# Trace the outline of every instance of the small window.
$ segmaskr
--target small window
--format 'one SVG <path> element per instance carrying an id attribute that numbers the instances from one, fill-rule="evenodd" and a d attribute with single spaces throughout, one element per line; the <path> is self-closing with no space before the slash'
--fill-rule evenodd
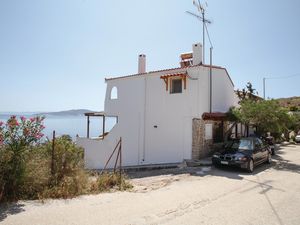
<path id="1" fill-rule="evenodd" d="M 110 99 L 118 99 L 118 92 L 117 87 L 114 86 L 111 90 L 110 97 Z"/>
<path id="2" fill-rule="evenodd" d="M 170 93 L 182 93 L 182 79 L 172 79 L 171 82 L 171 88 Z"/>

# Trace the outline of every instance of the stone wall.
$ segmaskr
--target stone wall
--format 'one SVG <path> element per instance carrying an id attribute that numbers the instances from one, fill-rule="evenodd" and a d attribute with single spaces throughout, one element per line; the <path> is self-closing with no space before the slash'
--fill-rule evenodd
<path id="1" fill-rule="evenodd" d="M 198 118 L 194 118 L 192 124 L 192 133 L 193 137 L 192 144 L 192 159 L 200 159 L 206 157 L 211 154 L 214 150 L 213 143 L 213 139 L 206 140 L 205 137 L 205 124 L 214 124 L 214 121 L 208 120 L 203 120 Z"/>

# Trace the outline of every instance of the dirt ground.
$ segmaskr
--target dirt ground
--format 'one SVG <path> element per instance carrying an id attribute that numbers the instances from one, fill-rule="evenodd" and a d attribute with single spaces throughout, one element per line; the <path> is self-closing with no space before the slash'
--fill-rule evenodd
<path id="1" fill-rule="evenodd" d="M 253 174 L 249 174 L 245 171 L 231 168 L 198 167 L 192 168 L 181 168 L 134 172 L 128 174 L 134 187 L 131 191 L 107 193 L 96 195 L 83 196 L 68 200 L 48 200 L 44 203 L 37 201 L 23 201 L 7 206 L 1 206 L 0 213 L 0 224 L 13 225 L 43 225 L 78 224 L 82 225 L 103 224 L 120 224 L 124 225 L 151 224 L 263 224 L 300 224 L 300 146 L 290 145 L 279 150 L 271 165 L 264 164 L 256 168 Z"/>

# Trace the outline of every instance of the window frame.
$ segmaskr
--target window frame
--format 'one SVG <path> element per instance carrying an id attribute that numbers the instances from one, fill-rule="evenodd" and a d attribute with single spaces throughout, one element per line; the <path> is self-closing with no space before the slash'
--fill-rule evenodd
<path id="1" fill-rule="evenodd" d="M 183 80 L 180 76 L 179 78 L 171 78 L 170 81 L 171 79 L 170 86 L 170 92 L 168 93 L 173 94 L 179 94 L 183 93 Z M 174 88 L 173 83 L 175 81 L 179 81 L 180 79 L 180 85 L 181 83 L 180 90 L 181 88 L 180 92 L 178 91 L 179 92 L 174 92 L 173 86 Z"/>

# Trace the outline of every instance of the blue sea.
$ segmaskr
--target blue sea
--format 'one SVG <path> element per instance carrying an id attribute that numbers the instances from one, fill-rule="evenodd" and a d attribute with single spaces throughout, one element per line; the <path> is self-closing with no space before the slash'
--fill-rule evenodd
<path id="1" fill-rule="evenodd" d="M 77 134 L 81 137 L 87 137 L 87 118 L 84 116 L 46 116 L 43 125 L 46 127 L 43 131 L 44 135 L 50 139 L 52 139 L 52 134 L 55 129 L 56 136 L 60 136 L 66 134 L 70 135 L 74 140 Z M 102 134 L 102 123 L 103 125 L 102 117 L 94 117 L 96 118 L 90 117 L 90 137 L 96 137 Z M 115 118 L 106 118 L 105 132 L 107 132 L 114 126 L 115 122 Z M 0 114 L 0 121 L 6 122 L 10 115 L 14 115 L 6 113 L 4 114 Z M 22 115 L 29 119 L 32 115 L 23 113 Z M 21 114 L 15 114 L 19 120 L 21 115 Z"/>

